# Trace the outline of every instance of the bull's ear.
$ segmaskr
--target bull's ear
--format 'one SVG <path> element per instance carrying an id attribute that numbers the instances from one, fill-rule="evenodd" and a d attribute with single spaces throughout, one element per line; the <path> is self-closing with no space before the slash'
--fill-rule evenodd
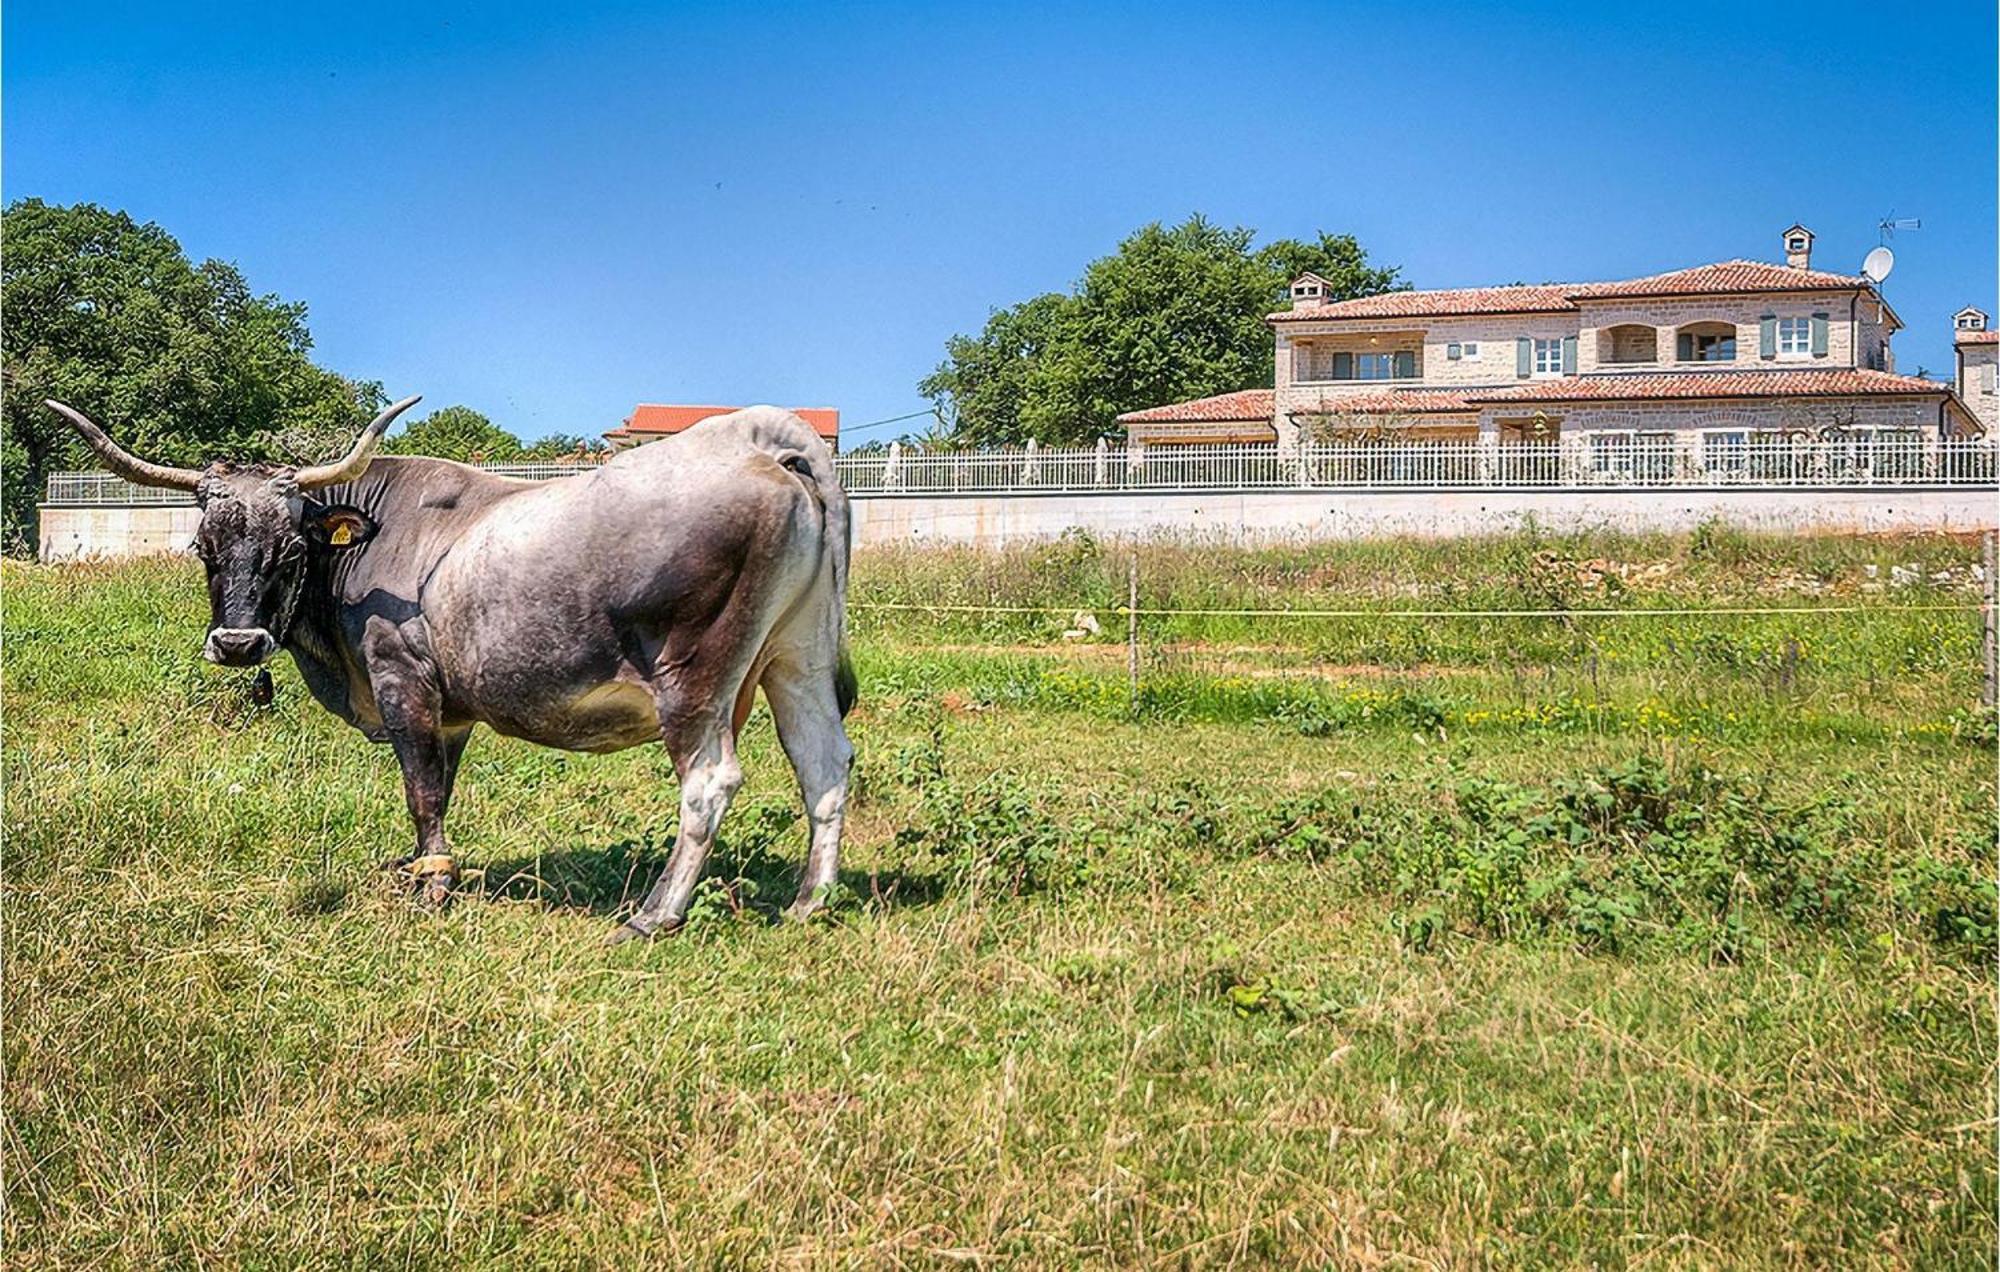
<path id="1" fill-rule="evenodd" d="M 303 528 L 308 538 L 321 547 L 342 550 L 358 546 L 368 541 L 378 531 L 377 523 L 358 508 L 348 505 L 309 506 Z"/>

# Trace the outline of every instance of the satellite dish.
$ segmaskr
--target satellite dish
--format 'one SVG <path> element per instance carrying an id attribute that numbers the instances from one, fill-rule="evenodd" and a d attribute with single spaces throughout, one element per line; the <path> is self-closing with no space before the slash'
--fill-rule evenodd
<path id="1" fill-rule="evenodd" d="M 1868 253 L 1861 268 L 1861 273 L 1874 284 L 1880 285 L 1892 271 L 1894 264 L 1894 253 L 1885 246 L 1879 246 Z"/>

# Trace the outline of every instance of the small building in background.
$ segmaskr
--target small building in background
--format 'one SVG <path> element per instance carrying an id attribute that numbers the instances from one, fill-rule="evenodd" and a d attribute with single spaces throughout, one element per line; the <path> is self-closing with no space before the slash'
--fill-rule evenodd
<path id="1" fill-rule="evenodd" d="M 708 418 L 728 414 L 743 408 L 734 406 L 659 404 L 641 404 L 636 406 L 621 427 L 603 434 L 614 452 L 675 435 Z M 839 410 L 832 408 L 789 408 L 814 429 L 833 451 L 838 452 Z"/>
<path id="2" fill-rule="evenodd" d="M 1996 361 L 2000 361 L 2000 332 L 1989 329 L 1989 314 L 1969 305 L 1954 316 L 1954 341 L 1956 360 L 1956 392 L 1977 419 L 1988 436 L 1992 436 L 2000 425 L 2000 393 L 1996 393 Z"/>

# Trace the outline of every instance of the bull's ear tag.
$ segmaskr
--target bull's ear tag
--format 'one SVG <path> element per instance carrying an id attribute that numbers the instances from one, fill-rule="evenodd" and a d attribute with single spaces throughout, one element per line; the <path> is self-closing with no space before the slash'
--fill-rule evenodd
<path id="1" fill-rule="evenodd" d="M 360 510 L 346 505 L 337 505 L 321 509 L 307 519 L 307 529 L 312 538 L 323 546 L 338 549 L 350 548 L 366 542 L 377 531 L 376 523 Z"/>

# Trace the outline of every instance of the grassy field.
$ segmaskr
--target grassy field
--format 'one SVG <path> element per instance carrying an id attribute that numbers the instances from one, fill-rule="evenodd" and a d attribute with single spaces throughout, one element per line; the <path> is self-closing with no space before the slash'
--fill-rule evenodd
<path id="1" fill-rule="evenodd" d="M 761 707 L 745 732 L 746 783 L 686 934 L 651 946 L 599 945 L 672 844 L 677 795 L 663 753 L 572 757 L 480 735 L 468 757 L 450 827 L 462 863 L 485 872 L 446 913 L 419 910 L 373 869 L 409 837 L 393 759 L 310 703 L 285 661 L 272 706 L 195 657 L 206 611 L 194 566 L 4 567 L 6 1242 L 10 1265 L 874 1265 L 1990 1266 L 1995 1239 L 1993 725 L 1977 712 L 1977 629 L 1968 542 L 1756 539 L 1707 529 L 1691 537 L 1324 546 L 1247 552 L 1162 543 L 1141 551 L 1143 606 L 1158 610 L 1834 608 L 1816 614 L 1448 619 L 1147 615 L 1137 714 L 1125 678 L 1125 556 L 1081 537 L 1019 553 L 865 553 L 854 566 L 857 773 L 843 888 L 828 922 L 774 927 L 805 837 L 789 775 Z"/>

